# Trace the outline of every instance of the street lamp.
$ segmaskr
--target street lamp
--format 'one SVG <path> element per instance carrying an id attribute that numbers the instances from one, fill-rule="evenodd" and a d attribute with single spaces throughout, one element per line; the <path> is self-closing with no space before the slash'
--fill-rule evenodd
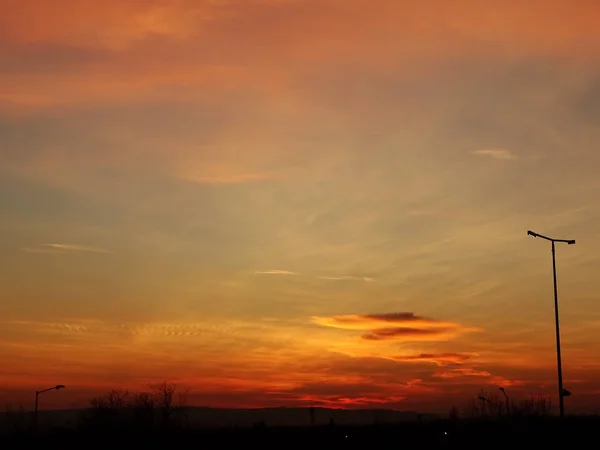
<path id="1" fill-rule="evenodd" d="M 532 237 L 544 239 L 551 242 L 551 246 L 553 269 L 554 299 L 555 319 L 556 334 L 557 356 L 558 385 L 559 397 L 559 403 L 560 417 L 564 417 L 564 397 L 570 395 L 563 387 L 561 353 L 559 320 L 558 299 L 556 267 L 555 243 L 566 243 L 569 245 L 573 245 L 577 242 L 574 240 L 554 239 L 528 230 L 527 234 Z"/>
<path id="2" fill-rule="evenodd" d="M 486 401 L 487 399 L 482 395 L 481 394 L 478 398 L 482 403 L 482 413 L 484 416 L 487 415 L 486 406 Z"/>
<path id="3" fill-rule="evenodd" d="M 500 387 L 499 389 L 503 394 L 505 398 L 506 404 L 506 412 L 507 416 L 510 414 L 509 401 L 508 395 L 506 394 L 505 389 L 504 387 Z"/>
<path id="4" fill-rule="evenodd" d="M 34 428 L 37 429 L 38 419 L 38 399 L 40 394 L 48 391 L 55 390 L 59 390 L 65 388 L 65 386 L 63 385 L 56 385 L 56 386 L 42 390 L 38 391 L 36 391 L 35 403 L 34 418 Z"/>

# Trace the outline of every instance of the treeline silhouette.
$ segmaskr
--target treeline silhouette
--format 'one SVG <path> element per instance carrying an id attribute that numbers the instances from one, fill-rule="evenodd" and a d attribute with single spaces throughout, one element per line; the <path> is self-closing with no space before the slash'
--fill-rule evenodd
<path id="1" fill-rule="evenodd" d="M 461 408 L 453 408 L 447 416 L 407 422 L 353 426 L 332 423 L 321 426 L 273 427 L 261 421 L 247 428 L 233 426 L 210 429 L 197 428 L 188 422 L 187 391 L 182 391 L 174 384 L 164 382 L 150 386 L 148 391 L 132 393 L 117 389 L 92 399 L 89 408 L 82 412 L 74 427 L 41 427 L 37 429 L 12 423 L 5 427 L 5 436 L 0 439 L 0 448 L 35 448 L 40 445 L 56 448 L 117 449 L 145 448 L 232 448 L 257 445 L 266 448 L 297 447 L 301 445 L 310 445 L 317 448 L 364 448 L 369 445 L 381 445 L 385 447 L 431 449 L 456 449 L 536 448 L 543 445 L 566 445 L 576 447 L 596 441 L 596 431 L 600 425 L 600 417 L 568 417 L 561 419 L 553 415 L 551 402 L 545 397 L 533 397 L 512 402 L 499 396 L 482 392 Z M 12 414 L 5 414 L 8 421 Z"/>
<path id="2" fill-rule="evenodd" d="M 112 428 L 137 428 L 147 429 L 155 426 L 168 427 L 175 426 L 179 427 L 187 425 L 187 417 L 185 411 L 187 396 L 187 391 L 178 391 L 177 385 L 165 381 L 150 386 L 150 392 L 139 392 L 131 394 L 127 391 L 114 389 L 104 395 L 93 398 L 89 410 L 81 416 L 80 427 L 87 428 L 100 428 L 104 430 Z"/>

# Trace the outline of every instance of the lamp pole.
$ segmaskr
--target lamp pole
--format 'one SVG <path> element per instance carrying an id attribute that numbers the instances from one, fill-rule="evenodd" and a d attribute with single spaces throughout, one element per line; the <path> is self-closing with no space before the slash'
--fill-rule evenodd
<path id="1" fill-rule="evenodd" d="M 556 250 L 555 245 L 557 242 L 566 243 L 569 245 L 573 245 L 577 242 L 575 240 L 555 239 L 534 232 L 530 230 L 526 234 L 535 238 L 541 238 L 551 242 L 551 246 L 553 270 L 554 305 L 555 318 L 557 363 L 558 380 L 559 402 L 559 407 L 560 417 L 564 417 L 564 397 L 571 394 L 563 388 L 562 364 L 560 336 L 558 300 L 557 279 L 556 266 Z"/>
<path id="2" fill-rule="evenodd" d="M 510 414 L 509 402 L 509 398 L 505 391 L 505 389 L 504 387 L 500 387 L 499 389 L 503 394 L 505 398 L 506 406 L 506 415 L 509 416 Z"/>
<path id="3" fill-rule="evenodd" d="M 59 390 L 65 388 L 65 386 L 63 385 L 56 385 L 56 386 L 42 390 L 38 391 L 36 391 L 35 401 L 34 420 L 34 429 L 37 430 L 38 420 L 38 403 L 39 395 L 45 392 L 52 390 Z"/>

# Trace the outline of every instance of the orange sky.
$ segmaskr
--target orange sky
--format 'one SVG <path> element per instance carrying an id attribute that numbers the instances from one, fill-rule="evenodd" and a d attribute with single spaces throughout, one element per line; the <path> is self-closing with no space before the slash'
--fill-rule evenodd
<path id="1" fill-rule="evenodd" d="M 575 394 L 567 400 L 567 411 L 595 410 L 600 384 L 600 314 L 595 275 L 599 269 L 600 127 L 600 8 L 595 0 L 466 1 L 318 0 L 152 0 L 141 2 L 74 0 L 0 0 L 0 323 L 0 402 L 31 406 L 33 390 L 61 383 L 69 388 L 45 395 L 42 407 L 82 406 L 93 396 L 114 387 L 135 390 L 164 379 L 189 387 L 193 404 L 215 406 L 299 406 L 380 407 L 441 411 L 503 385 L 514 398 L 540 393 L 555 396 L 556 386 L 550 252 L 547 243 L 526 237 L 527 229 L 579 241 L 577 245 L 557 249 L 566 387 Z"/>

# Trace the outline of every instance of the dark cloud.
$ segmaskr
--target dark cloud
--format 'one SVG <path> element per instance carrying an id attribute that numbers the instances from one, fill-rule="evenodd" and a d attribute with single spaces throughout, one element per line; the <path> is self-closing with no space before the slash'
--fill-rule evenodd
<path id="1" fill-rule="evenodd" d="M 418 316 L 411 312 L 399 312 L 397 313 L 389 313 L 358 315 L 349 315 L 326 317 L 313 317 L 313 322 L 323 325 L 338 328 L 361 329 L 369 329 L 378 328 L 383 325 L 392 323 L 395 324 L 401 324 L 405 323 L 411 327 L 424 326 L 442 326 L 453 325 L 436 321 L 431 319 Z"/>
<path id="2" fill-rule="evenodd" d="M 365 315 L 364 317 L 369 319 L 378 320 L 385 322 L 396 322 L 419 321 L 427 321 L 431 320 L 423 317 L 418 316 L 411 312 L 400 312 L 396 313 L 373 314 Z"/>
<path id="3" fill-rule="evenodd" d="M 364 330 L 369 332 L 362 335 L 363 339 L 372 341 L 389 340 L 403 340 L 407 341 L 420 340 L 440 340 L 449 339 L 458 334 L 470 331 L 479 331 L 474 329 L 464 327 L 459 324 L 451 322 L 444 322 L 422 317 L 410 312 L 372 314 L 364 315 L 349 315 L 325 317 L 312 317 L 313 323 L 334 328 L 354 330 Z M 390 328 L 389 324 L 398 325 Z"/>

